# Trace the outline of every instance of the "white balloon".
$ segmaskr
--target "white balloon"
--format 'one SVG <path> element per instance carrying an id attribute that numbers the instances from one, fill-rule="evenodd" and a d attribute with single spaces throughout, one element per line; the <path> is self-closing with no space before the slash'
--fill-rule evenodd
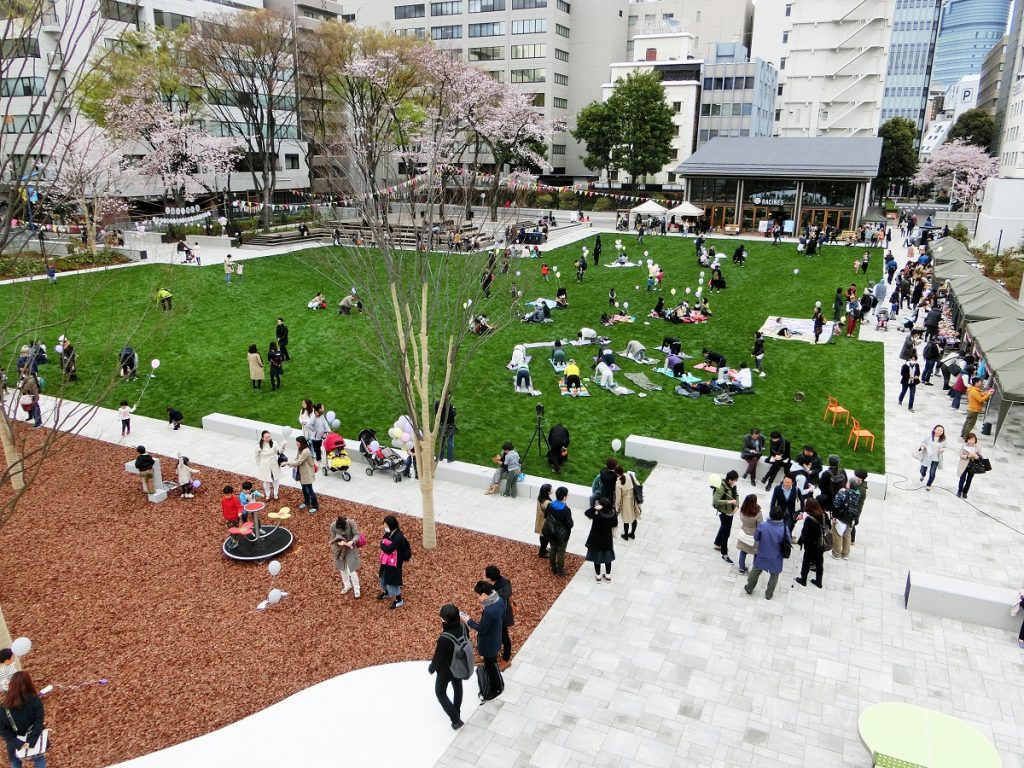
<path id="1" fill-rule="evenodd" d="M 637 285 L 635 286 L 635 290 L 639 291 L 640 287 L 641 286 Z"/>
<path id="2" fill-rule="evenodd" d="M 687 287 L 685 291 L 687 295 L 691 293 L 691 288 L 689 287 Z"/>
<path id="3" fill-rule="evenodd" d="M 520 277 L 521 275 L 521 271 L 517 271 L 516 274 L 517 277 Z"/>
<path id="4" fill-rule="evenodd" d="M 268 563 L 268 571 L 272 577 L 276 577 L 280 573 L 282 568 L 281 563 L 277 560 L 273 560 Z"/>
<path id="5" fill-rule="evenodd" d="M 616 438 L 612 440 L 611 445 L 614 451 L 619 451 L 622 447 L 622 442 L 620 439 Z"/>
<path id="6" fill-rule="evenodd" d="M 464 309 L 468 309 L 468 303 L 465 303 L 462 305 Z"/>
<path id="7" fill-rule="evenodd" d="M 799 275 L 799 269 L 794 269 L 793 272 L 794 275 Z"/>
<path id="8" fill-rule="evenodd" d="M 19 657 L 27 655 L 32 650 L 32 644 L 30 639 L 26 637 L 19 637 L 12 642 L 11 649 L 14 655 Z"/>
<path id="9" fill-rule="evenodd" d="M 695 294 L 697 297 L 701 297 L 703 288 L 698 288 Z"/>
<path id="10" fill-rule="evenodd" d="M 333 411 L 328 411 L 325 415 L 326 420 L 330 423 L 331 422 L 333 422 L 336 418 L 336 413 Z"/>
<path id="11" fill-rule="evenodd" d="M 160 363 L 161 364 L 159 359 L 152 359 L 151 362 L 151 367 L 154 371 L 155 370 L 160 367 Z"/>
<path id="12" fill-rule="evenodd" d="M 705 272 L 703 271 L 702 270 L 698 276 L 702 278 L 705 277 Z"/>
<path id="13" fill-rule="evenodd" d="M 332 429 L 338 429 L 340 426 L 340 420 L 336 419 L 331 420 L 331 425 Z"/>
<path id="14" fill-rule="evenodd" d="M 468 300 L 467 301 L 467 306 L 472 306 L 474 300 L 470 299 Z"/>
<path id="15" fill-rule="evenodd" d="M 677 292 L 675 288 L 672 288 L 670 291 L 671 295 L 676 295 L 676 291 Z"/>
<path id="16" fill-rule="evenodd" d="M 272 605 L 276 605 L 282 600 L 283 594 L 281 590 L 275 588 L 270 591 L 268 595 L 268 602 Z"/>
<path id="17" fill-rule="evenodd" d="M 704 284 L 704 278 L 699 278 L 698 282 L 700 286 Z"/>
<path id="18" fill-rule="evenodd" d="M 628 309 L 629 305 L 629 303 L 627 302 L 623 302 L 623 308 Z"/>
<path id="19" fill-rule="evenodd" d="M 556 279 L 560 279 L 561 275 L 561 273 L 560 272 L 556 272 Z"/>
<path id="20" fill-rule="evenodd" d="M 414 449 L 415 445 L 413 441 L 408 441 L 404 443 L 403 448 L 406 450 L 410 450 Z"/>
<path id="21" fill-rule="evenodd" d="M 391 444 L 392 447 L 398 449 L 402 449 L 405 443 L 401 439 L 400 434 L 399 437 L 392 439 Z"/>
<path id="22" fill-rule="evenodd" d="M 649 256 L 649 251 L 645 250 L 644 252 L 644 256 L 645 258 Z M 648 263 L 650 263 L 649 261 Z"/>

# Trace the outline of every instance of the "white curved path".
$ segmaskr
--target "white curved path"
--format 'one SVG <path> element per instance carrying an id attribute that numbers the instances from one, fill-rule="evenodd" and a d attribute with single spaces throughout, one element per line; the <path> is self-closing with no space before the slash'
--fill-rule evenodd
<path id="1" fill-rule="evenodd" d="M 292 764 L 317 765 L 345 764 L 355 766 L 433 766 L 455 736 L 433 694 L 433 678 L 427 674 L 427 660 L 384 665 L 356 670 L 312 686 L 240 721 L 191 740 L 117 765 L 117 768 L 220 768 L 234 765 L 249 768 L 277 768 Z M 463 708 L 464 718 L 478 707 L 472 682 L 468 680 Z"/>

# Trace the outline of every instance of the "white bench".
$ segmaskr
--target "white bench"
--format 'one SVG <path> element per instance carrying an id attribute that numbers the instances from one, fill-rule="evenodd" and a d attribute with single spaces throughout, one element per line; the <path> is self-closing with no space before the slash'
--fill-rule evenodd
<path id="1" fill-rule="evenodd" d="M 162 477 L 160 461 L 159 459 L 154 458 L 153 476 L 155 492 L 147 495 L 148 500 L 153 503 L 159 503 L 166 500 L 168 487 L 173 488 L 175 483 L 165 483 Z M 136 467 L 134 458 L 124 464 L 125 471 L 132 474 L 139 475 L 139 471 Z"/>
<path id="2" fill-rule="evenodd" d="M 739 456 L 739 451 L 731 451 L 704 446 L 629 434 L 625 441 L 624 452 L 628 457 L 661 463 L 677 467 L 718 474 L 724 476 L 729 470 L 735 470 L 742 475 L 746 468 L 746 464 Z M 887 491 L 887 476 L 868 473 L 868 499 L 885 499 Z M 847 468 L 848 473 L 852 476 L 852 470 Z"/>
<path id="3" fill-rule="evenodd" d="M 268 430 L 275 441 L 285 441 L 284 431 L 286 427 L 220 413 L 213 413 L 203 416 L 202 421 L 203 428 L 211 431 L 251 440 L 254 448 L 262 431 Z M 291 437 L 302 433 L 296 428 L 291 428 Z"/>
<path id="4" fill-rule="evenodd" d="M 554 497 L 554 490 L 563 485 L 569 489 L 567 504 L 574 510 L 582 511 L 588 508 L 591 492 L 589 487 L 560 481 L 557 477 L 543 477 L 526 474 L 524 478 L 516 484 L 517 499 L 535 501 L 543 484 L 550 483 L 553 489 L 552 498 Z M 456 461 L 449 463 L 441 460 L 437 465 L 436 479 L 478 488 L 482 491 L 490 486 L 496 467 L 489 467 Z"/>
<path id="5" fill-rule="evenodd" d="M 1018 597 L 1018 591 L 1012 588 L 979 584 L 949 577 L 908 571 L 904 597 L 906 609 L 1016 632 L 1020 628 L 1021 616 L 1011 617 L 1009 613 L 1011 606 Z"/>

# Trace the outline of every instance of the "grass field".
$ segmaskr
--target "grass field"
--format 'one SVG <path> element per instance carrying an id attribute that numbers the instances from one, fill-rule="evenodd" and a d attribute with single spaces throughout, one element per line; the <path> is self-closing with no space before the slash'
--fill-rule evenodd
<path id="1" fill-rule="evenodd" d="M 652 354 L 666 334 L 682 338 L 685 352 L 697 356 L 704 345 L 726 354 L 731 366 L 750 358 L 754 332 L 770 314 L 809 318 L 818 299 L 830 314 L 835 288 L 866 279 L 852 274 L 852 263 L 859 250 L 835 246 L 813 260 L 804 257 L 791 245 L 775 247 L 761 240 L 748 242 L 748 266 L 739 269 L 725 259 L 726 292 L 709 296 L 714 317 L 704 325 L 674 325 L 646 316 L 658 297 L 645 289 L 646 270 L 591 267 L 579 286 L 572 264 L 582 243 L 544 254 L 568 288 L 570 308 L 553 312 L 553 324 L 509 324 L 495 332 L 474 357 L 455 396 L 459 428 L 455 451 L 459 459 L 486 464 L 506 438 L 522 449 L 533 432 L 537 402 L 546 405 L 545 428 L 562 421 L 572 434 L 571 456 L 562 477 L 589 485 L 597 466 L 611 453 L 610 441 L 633 433 L 737 450 L 752 425 L 768 432 L 777 428 L 797 446 L 809 441 L 822 455 L 839 452 L 847 465 L 883 470 L 882 346 L 845 338 L 829 345 L 767 339 L 765 362 L 768 378 L 755 378 L 756 395 L 736 397 L 733 407 L 715 406 L 709 396 L 694 400 L 674 395 L 672 381 L 632 362 L 620 361 L 624 372 L 643 371 L 666 388 L 645 398 L 614 396 L 593 386 L 587 400 L 558 396 L 557 377 L 540 350 L 530 368 L 542 398 L 513 393 L 513 375 L 505 368 L 515 343 L 573 338 L 584 324 L 610 336 L 616 353 L 635 337 Z M 358 336 L 367 333 L 366 318 L 306 310 L 305 303 L 324 284 L 309 264 L 316 257 L 308 252 L 246 261 L 245 284 L 225 285 L 220 263 L 201 268 L 152 265 L 82 276 L 63 276 L 55 286 L 41 283 L 0 288 L 0 306 L 27 308 L 15 328 L 75 315 L 69 323 L 48 327 L 44 339 L 50 348 L 63 331 L 78 348 L 80 381 L 69 386 L 68 398 L 84 397 L 93 379 L 110 374 L 126 335 L 139 326 L 134 345 L 146 370 L 151 357 L 162 361 L 136 412 L 161 419 L 168 404 L 183 410 L 187 424 L 199 425 L 204 414 L 219 411 L 280 424 L 295 423 L 301 397 L 323 402 L 342 420 L 341 433 L 351 438 L 366 425 L 384 433 L 402 410 L 396 388 L 370 368 Z M 255 342 L 264 354 L 279 314 L 289 323 L 291 362 L 286 364 L 282 392 L 251 390 L 245 352 Z M 691 239 L 648 238 L 644 247 L 665 271 L 665 303 L 698 287 L 699 272 Z M 821 421 L 827 393 L 835 395 L 877 438 L 874 453 L 846 449 L 847 429 Z M 525 299 L 554 296 L 557 280 L 541 283 L 539 259 L 513 262 Z M 602 328 L 598 322 L 613 286 L 637 322 Z M 145 380 L 117 384 L 103 404 L 138 401 Z M 174 310 L 160 313 L 152 297 L 161 285 L 174 292 Z M 507 303 L 511 274 L 495 281 L 493 303 Z M 526 459 L 526 471 L 542 473 L 547 469 L 534 450 Z M 611 260 L 616 235 L 604 234 L 604 261 Z M 632 236 L 622 238 L 634 259 L 641 255 Z M 55 383 L 60 374 L 52 363 L 40 372 Z M 7 363 L 24 339 L 2 350 Z M 483 267 L 483 256 L 466 256 L 476 270 Z M 722 241 L 718 244 L 730 255 L 736 242 Z M 797 390 L 806 393 L 803 403 L 793 400 Z M 331 308 L 341 298 L 327 291 Z M 591 347 L 578 360 L 597 354 Z"/>

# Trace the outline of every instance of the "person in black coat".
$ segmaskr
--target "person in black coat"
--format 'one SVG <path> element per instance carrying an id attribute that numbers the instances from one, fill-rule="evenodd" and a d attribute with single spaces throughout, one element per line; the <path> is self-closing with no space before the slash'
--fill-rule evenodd
<path id="1" fill-rule="evenodd" d="M 44 731 L 44 709 L 31 678 L 26 671 L 18 671 L 11 677 L 6 695 L 0 703 L 5 710 L 0 717 L 0 735 L 5 743 L 12 768 L 20 768 L 21 764 L 15 753 L 24 746 L 35 747 Z M 33 759 L 36 768 L 45 768 L 46 764 L 45 756 L 41 755 Z"/>
<path id="2" fill-rule="evenodd" d="M 801 502 L 801 495 L 795 484 L 793 477 L 785 474 L 781 483 L 773 489 L 768 510 L 779 508 L 783 511 L 783 520 L 788 531 L 792 532 L 796 521 L 797 509 Z"/>
<path id="3" fill-rule="evenodd" d="M 482 580 L 476 583 L 474 590 L 483 609 L 479 623 L 464 612 L 461 616 L 468 626 L 477 631 L 477 650 L 484 662 L 484 667 L 490 682 L 490 693 L 483 700 L 489 700 L 497 697 L 504 689 L 497 658 L 501 645 L 502 628 L 504 624 L 505 609 L 504 602 L 490 582 Z"/>
<path id="4" fill-rule="evenodd" d="M 566 427 L 560 423 L 552 427 L 548 434 L 548 441 L 549 449 L 547 455 L 548 462 L 553 472 L 559 473 L 562 465 L 568 459 L 568 447 L 570 444 L 570 436 Z"/>
<path id="5" fill-rule="evenodd" d="M 435 652 L 428 668 L 429 673 L 436 674 L 435 685 L 435 694 L 442 708 L 449 717 L 453 731 L 465 725 L 461 719 L 461 706 L 463 695 L 463 680 L 453 676 L 450 669 L 457 640 L 465 638 L 468 642 L 468 630 L 460 619 L 458 608 L 452 604 L 446 604 L 440 610 L 439 615 L 442 621 L 442 631 L 436 642 Z M 453 698 L 449 699 L 447 693 L 448 684 L 453 687 Z"/>
<path id="6" fill-rule="evenodd" d="M 275 333 L 279 349 L 285 361 L 291 360 L 288 350 L 289 334 L 289 330 L 282 317 L 278 317 L 276 322 Z"/>
<path id="7" fill-rule="evenodd" d="M 822 462 L 819 456 L 810 444 L 805 444 L 800 452 L 794 460 L 794 464 L 798 465 L 793 471 L 794 475 L 804 475 L 806 482 L 812 485 L 816 485 L 820 474 L 822 470 Z"/>
<path id="8" fill-rule="evenodd" d="M 770 467 L 764 478 L 766 491 L 771 488 L 780 470 L 785 476 L 789 471 L 791 460 L 791 449 L 790 442 L 777 430 L 771 433 L 767 450 L 766 462 Z"/>
<path id="9" fill-rule="evenodd" d="M 705 363 L 713 366 L 717 369 L 726 366 L 726 357 L 723 355 L 707 348 L 703 348 L 702 353 Z"/>
<path id="10" fill-rule="evenodd" d="M 820 474 L 818 484 L 819 495 L 817 499 L 824 510 L 831 511 L 833 500 L 838 492 L 846 487 L 848 480 L 846 470 L 840 467 L 840 456 L 831 453 L 828 458 L 828 468 Z"/>
<path id="11" fill-rule="evenodd" d="M 593 563 L 596 581 L 602 581 L 601 566 L 605 567 L 604 581 L 611 581 L 611 565 L 615 558 L 614 549 L 614 533 L 617 529 L 617 515 L 608 497 L 603 496 L 595 501 L 593 506 L 585 511 L 585 516 L 592 521 L 591 528 L 585 544 L 587 551 L 586 560 Z"/>
<path id="12" fill-rule="evenodd" d="M 555 491 L 555 500 L 548 505 L 545 512 L 545 535 L 549 543 L 549 560 L 552 573 L 556 575 L 565 576 L 564 559 L 568 538 L 574 525 L 571 510 L 565 502 L 569 492 L 567 487 L 561 486 Z M 548 524 L 549 520 L 563 527 L 568 534 L 564 540 L 557 539 L 548 534 Z"/>
<path id="13" fill-rule="evenodd" d="M 917 360 L 916 352 L 911 352 L 909 359 L 901 366 L 900 379 L 901 386 L 900 393 L 898 397 L 898 402 L 901 406 L 909 391 L 908 407 L 908 411 L 913 412 L 913 408 L 915 399 L 916 389 L 921 380 L 921 370 Z"/>
<path id="14" fill-rule="evenodd" d="M 591 501 L 592 505 L 598 496 L 608 500 L 610 509 L 614 507 L 613 501 L 616 496 L 615 490 L 615 485 L 618 479 L 618 472 L 617 474 L 618 463 L 616 459 L 610 457 L 606 461 L 606 466 L 599 471 L 599 491 Z"/>
<path id="15" fill-rule="evenodd" d="M 409 542 L 400 529 L 396 516 L 389 515 L 384 518 L 385 526 L 385 533 L 380 543 L 381 557 L 379 572 L 379 579 L 381 590 L 377 597 L 379 601 L 394 598 L 391 608 L 399 608 L 405 604 L 401 594 L 403 583 L 403 564 L 411 558 L 411 548 Z"/>
<path id="16" fill-rule="evenodd" d="M 168 416 L 168 424 L 173 427 L 174 430 L 178 430 L 183 420 L 183 415 L 179 409 L 169 406 L 166 409 Z"/>
<path id="17" fill-rule="evenodd" d="M 810 499 L 806 505 L 803 528 L 798 543 L 803 549 L 803 557 L 801 567 L 801 575 L 793 580 L 803 586 L 807 585 L 807 577 L 811 569 L 816 570 L 817 577 L 812 583 L 819 588 L 823 588 L 823 556 L 825 549 L 823 539 L 824 531 L 829 529 L 830 525 L 824 512 L 816 500 Z"/>
<path id="18" fill-rule="evenodd" d="M 488 565 L 485 570 L 485 576 L 492 584 L 495 590 L 503 600 L 505 608 L 504 621 L 502 629 L 502 639 L 501 652 L 502 660 L 499 664 L 499 668 L 505 670 L 510 664 L 512 646 L 509 629 L 515 622 L 512 601 L 512 582 L 506 577 L 502 575 L 499 568 L 494 565 Z"/>

